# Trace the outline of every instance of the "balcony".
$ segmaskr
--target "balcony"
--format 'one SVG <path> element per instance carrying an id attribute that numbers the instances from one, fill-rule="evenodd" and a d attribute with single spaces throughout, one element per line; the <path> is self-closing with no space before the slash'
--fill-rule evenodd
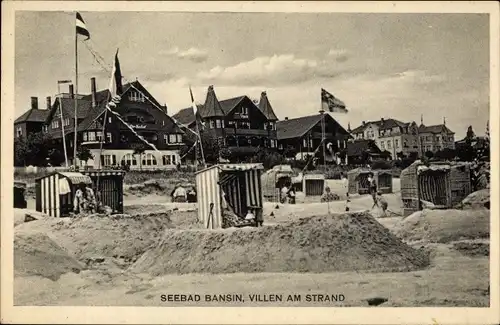
<path id="1" fill-rule="evenodd" d="M 267 137 L 270 135 L 275 137 L 276 135 L 276 131 L 271 131 L 259 129 L 242 129 L 226 128 L 225 131 L 226 135 L 239 135 L 258 136 L 262 136 Z"/>

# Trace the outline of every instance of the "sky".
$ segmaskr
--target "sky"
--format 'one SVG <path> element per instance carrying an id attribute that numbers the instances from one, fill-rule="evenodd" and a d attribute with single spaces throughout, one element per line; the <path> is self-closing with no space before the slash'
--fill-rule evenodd
<path id="1" fill-rule="evenodd" d="M 406 122 L 423 120 L 426 125 L 444 123 L 456 134 L 456 141 L 464 136 L 470 124 L 478 135 L 484 134 L 489 115 L 489 20 L 486 14 L 276 13 L 99 12 L 81 12 L 91 36 L 90 41 L 78 40 L 79 93 L 90 93 L 90 77 L 96 77 L 98 89 L 106 89 L 110 75 L 97 63 L 89 48 L 98 53 L 109 67 L 118 48 L 122 73 L 127 81 L 139 80 L 161 104 L 166 103 L 170 115 L 190 105 L 189 84 L 198 103 L 204 102 L 208 86 L 213 85 L 219 100 L 244 95 L 257 100 L 264 89 L 279 119 L 315 114 L 320 110 L 320 89 L 324 88 L 346 103 L 349 114 L 332 114 L 346 129 L 349 122 L 353 129 L 364 121 L 393 118 Z M 57 94 L 57 80 L 75 79 L 74 64 L 75 15 L 71 12 L 17 12 L 15 24 L 15 107 L 17 116 L 30 108 L 30 96 L 39 96 L 39 106 L 45 106 L 45 97 Z"/>

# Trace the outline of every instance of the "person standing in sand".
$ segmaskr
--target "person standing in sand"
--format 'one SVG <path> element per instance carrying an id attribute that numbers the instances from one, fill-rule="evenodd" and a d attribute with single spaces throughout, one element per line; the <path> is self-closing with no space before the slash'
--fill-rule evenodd
<path id="1" fill-rule="evenodd" d="M 372 208 L 372 209 L 376 206 L 378 206 L 377 195 L 377 186 L 376 182 L 374 178 L 374 174 L 372 173 L 370 173 L 368 177 L 369 186 L 369 190 L 374 202 Z"/>

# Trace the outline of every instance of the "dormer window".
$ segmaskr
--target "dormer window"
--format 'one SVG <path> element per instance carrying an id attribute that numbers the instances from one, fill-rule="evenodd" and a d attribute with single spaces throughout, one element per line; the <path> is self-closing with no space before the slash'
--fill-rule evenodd
<path id="1" fill-rule="evenodd" d="M 22 135 L 22 127 L 17 127 L 16 131 L 16 135 L 17 137 L 21 137 Z"/>
<path id="2" fill-rule="evenodd" d="M 135 102 L 145 102 L 145 98 L 144 94 L 141 93 L 137 91 L 130 91 L 129 94 L 129 100 Z"/>
<path id="3" fill-rule="evenodd" d="M 242 105 L 240 112 L 241 115 L 248 115 L 248 108 L 243 106 Z"/>
<path id="4" fill-rule="evenodd" d="M 53 120 L 52 123 L 52 128 L 55 129 L 59 128 L 59 120 Z"/>

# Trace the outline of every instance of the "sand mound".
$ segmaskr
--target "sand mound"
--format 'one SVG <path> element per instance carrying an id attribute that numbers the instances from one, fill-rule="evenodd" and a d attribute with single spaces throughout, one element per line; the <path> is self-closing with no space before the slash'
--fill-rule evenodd
<path id="1" fill-rule="evenodd" d="M 164 230 L 173 226 L 168 213 L 150 213 L 152 214 L 134 216 L 124 215 L 103 216 L 97 215 L 75 218 L 47 219 L 34 221 L 20 225 L 16 229 L 41 232 L 46 234 L 59 245 L 65 249 L 73 256 L 82 262 L 91 263 L 108 259 L 117 259 L 124 268 L 132 263 L 140 256 L 163 235 Z"/>
<path id="2" fill-rule="evenodd" d="M 490 190 L 488 189 L 484 189 L 472 193 L 467 196 L 462 202 L 462 208 L 465 209 L 476 209 L 485 208 L 489 209 L 490 205 Z"/>
<path id="3" fill-rule="evenodd" d="M 425 253 L 412 249 L 396 237 L 367 213 L 346 214 L 322 216 L 301 219 L 293 222 L 258 228 L 246 228 L 209 231 L 205 230 L 167 230 L 162 240 L 156 247 L 148 251 L 129 269 L 134 272 L 156 275 L 172 273 L 218 273 L 251 272 L 317 272 L 359 270 L 370 271 L 400 271 L 417 269 L 428 265 L 428 258 Z"/>
<path id="4" fill-rule="evenodd" d="M 24 231 L 16 231 L 14 241 L 14 268 L 15 276 L 41 276 L 56 281 L 62 274 L 70 272 L 79 273 L 84 267 L 79 263 L 46 235 L 41 233 L 32 233 Z"/>
<path id="5" fill-rule="evenodd" d="M 403 220 L 395 227 L 395 234 L 406 241 L 419 241 L 421 240 L 429 242 L 444 243 L 466 239 L 489 238 L 489 233 L 490 215 L 489 210 L 451 210 L 425 210 L 416 212 Z"/>
<path id="6" fill-rule="evenodd" d="M 453 244 L 453 248 L 468 256 L 473 256 L 471 257 L 480 256 L 489 256 L 490 251 L 489 249 L 489 245 L 488 243 L 476 242 L 458 242 Z"/>

